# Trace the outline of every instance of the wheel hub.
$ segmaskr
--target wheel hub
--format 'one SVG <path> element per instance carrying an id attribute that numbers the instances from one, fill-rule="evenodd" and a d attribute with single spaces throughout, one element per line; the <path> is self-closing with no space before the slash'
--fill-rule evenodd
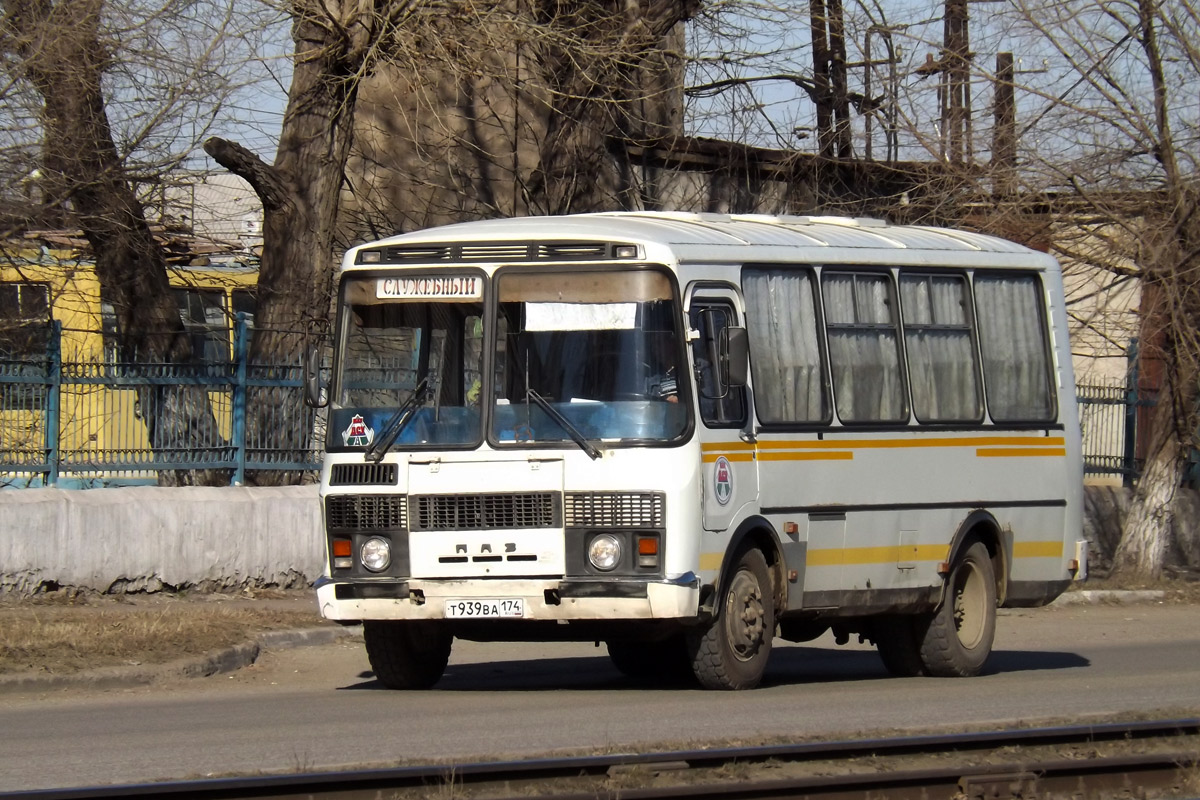
<path id="1" fill-rule="evenodd" d="M 765 607 L 761 589 L 752 575 L 746 572 L 739 572 L 735 578 L 729 592 L 725 618 L 728 636 L 734 655 L 740 660 L 745 661 L 754 657 L 764 643 L 765 625 Z"/>
<path id="2" fill-rule="evenodd" d="M 983 584 L 983 577 L 976 566 L 968 560 L 958 571 L 954 585 L 953 608 L 954 624 L 960 642 L 966 649 L 972 649 L 979 644 L 983 636 L 986 614 L 985 604 L 986 594 Z"/>

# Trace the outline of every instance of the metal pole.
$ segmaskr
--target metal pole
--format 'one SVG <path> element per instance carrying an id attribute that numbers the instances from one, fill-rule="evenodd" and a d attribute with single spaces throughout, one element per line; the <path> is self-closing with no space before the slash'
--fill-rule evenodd
<path id="1" fill-rule="evenodd" d="M 1138 391 L 1139 370 L 1138 365 L 1138 338 L 1131 339 L 1127 354 L 1128 359 L 1122 472 L 1124 487 L 1131 487 L 1134 479 L 1137 413 L 1139 400 Z"/>
<path id="2" fill-rule="evenodd" d="M 47 389 L 45 428 L 45 446 L 47 457 L 47 465 L 45 485 L 53 487 L 58 482 L 60 453 L 59 445 L 60 435 L 60 417 L 62 372 L 61 367 L 61 339 L 62 327 L 61 322 L 56 320 L 52 324 L 51 335 L 48 343 L 47 356 L 49 369 Z"/>
<path id="3" fill-rule="evenodd" d="M 232 482 L 236 486 L 244 485 L 246 458 L 246 439 L 247 367 L 249 347 L 248 315 L 244 312 L 236 313 L 234 346 L 236 369 L 233 391 L 231 435 L 236 452 L 236 464 Z"/>

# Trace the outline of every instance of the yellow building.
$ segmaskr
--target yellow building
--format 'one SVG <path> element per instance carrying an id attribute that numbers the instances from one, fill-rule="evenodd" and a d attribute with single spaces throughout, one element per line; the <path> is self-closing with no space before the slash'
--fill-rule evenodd
<path id="1" fill-rule="evenodd" d="M 134 385 L 112 386 L 121 379 L 116 341 L 116 314 L 102 298 L 99 281 L 82 243 L 57 234 L 52 242 L 25 242 L 0 248 L 0 483 L 23 483 L 48 471 L 55 452 L 65 475 L 76 471 L 81 478 L 108 477 L 127 471 L 107 469 L 111 465 L 149 462 L 152 458 Z M 211 255 L 192 259 L 203 264 L 169 266 L 169 278 L 186 328 L 193 338 L 193 349 L 205 363 L 227 365 L 232 361 L 236 315 L 243 311 L 251 321 L 255 306 L 256 259 Z M 220 434 L 228 438 L 230 423 L 230 390 L 220 388 L 209 393 Z M 57 377 L 52 356 L 56 326 L 60 331 Z M 47 436 L 47 427 L 56 416 L 58 436 Z"/>

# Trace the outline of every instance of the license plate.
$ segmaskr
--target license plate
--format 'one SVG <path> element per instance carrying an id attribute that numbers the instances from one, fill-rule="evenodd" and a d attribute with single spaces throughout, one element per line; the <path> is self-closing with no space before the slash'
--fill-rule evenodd
<path id="1" fill-rule="evenodd" d="M 522 598 L 484 599 L 471 598 L 473 599 L 447 599 L 444 608 L 446 618 L 519 618 L 524 616 L 524 602 Z"/>

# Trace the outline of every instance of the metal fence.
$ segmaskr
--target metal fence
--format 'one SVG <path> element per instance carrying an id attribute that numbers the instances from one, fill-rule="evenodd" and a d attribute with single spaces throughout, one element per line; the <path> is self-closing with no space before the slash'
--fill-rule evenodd
<path id="1" fill-rule="evenodd" d="M 1108 475 L 1119 476 L 1124 484 L 1129 485 L 1141 471 L 1141 461 L 1137 457 L 1137 411 L 1140 405 L 1146 405 L 1149 401 L 1139 401 L 1136 389 L 1121 382 L 1106 384 L 1080 384 L 1076 388 L 1083 444 L 1084 475 L 1097 476 Z"/>
<path id="2" fill-rule="evenodd" d="M 253 471 L 287 472 L 289 482 L 311 477 L 320 467 L 325 415 L 298 402 L 302 388 L 302 354 L 298 352 L 282 362 L 254 363 L 249 357 L 252 330 L 244 314 L 238 316 L 230 361 L 189 365 L 129 363 L 64 359 L 60 353 L 61 330 L 51 329 L 44 358 L 0 358 L 0 486 L 100 486 L 158 482 L 160 472 L 206 472 L 204 483 L 242 484 Z M 1128 485 L 1136 479 L 1141 467 L 1137 442 L 1139 410 L 1153 405 L 1153 398 L 1138 395 L 1136 361 L 1132 359 L 1126 381 L 1077 385 L 1085 475 L 1116 476 Z M 183 403 L 200 408 L 189 416 L 172 407 Z"/>
<path id="3" fill-rule="evenodd" d="M 287 481 L 294 482 L 319 470 L 324 431 L 324 415 L 302 404 L 302 353 L 296 352 L 281 362 L 256 363 L 249 358 L 252 330 L 245 315 L 239 315 L 234 327 L 233 346 L 229 361 L 198 364 L 148 364 L 63 357 L 61 328 L 53 326 L 44 357 L 6 358 L 0 354 L 0 486 L 50 486 L 87 487 L 159 482 L 161 472 L 175 473 L 177 482 L 242 484 L 253 471 L 288 472 Z M 196 482 L 197 471 L 206 473 Z"/>
<path id="4" fill-rule="evenodd" d="M 1149 430 L 1150 410 L 1157 404 L 1157 393 L 1141 388 L 1139 341 L 1135 338 L 1130 341 L 1126 354 L 1127 368 L 1124 378 L 1096 384 L 1077 384 L 1076 389 L 1082 436 L 1082 450 L 1085 476 L 1118 476 L 1124 485 L 1129 486 L 1139 477 L 1144 463 L 1144 446 L 1141 440 Z M 1192 458 L 1190 469 L 1196 464 Z"/>

